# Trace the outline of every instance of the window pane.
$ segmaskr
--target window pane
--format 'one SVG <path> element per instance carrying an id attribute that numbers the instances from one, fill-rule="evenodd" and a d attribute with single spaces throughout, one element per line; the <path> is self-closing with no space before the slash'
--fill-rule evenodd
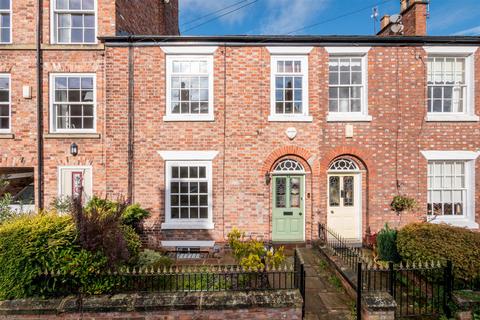
<path id="1" fill-rule="evenodd" d="M 208 208 L 204 207 L 201 207 L 200 210 L 200 218 L 204 219 L 208 218 Z"/>
<path id="2" fill-rule="evenodd" d="M 71 16 L 71 26 L 75 28 L 79 28 L 83 27 L 83 15 L 74 14 L 72 15 Z"/>
<path id="3" fill-rule="evenodd" d="M 94 127 L 94 118 L 92 117 L 88 117 L 90 118 L 83 118 L 83 128 L 86 129 L 93 129 Z"/>
<path id="4" fill-rule="evenodd" d="M 5 103 L 5 102 L 9 102 L 9 91 L 7 90 L 0 90 L 0 102 Z"/>
<path id="5" fill-rule="evenodd" d="M 202 166 L 200 167 L 199 168 L 199 178 L 206 178 L 206 167 Z"/>
<path id="6" fill-rule="evenodd" d="M 1 31 L 1 41 L 4 42 L 10 42 L 10 29 L 8 28 L 2 28 Z"/>
<path id="7" fill-rule="evenodd" d="M 329 205 L 332 206 L 339 206 L 340 202 L 340 177 L 336 176 L 333 176 L 329 177 Z"/>
<path id="8" fill-rule="evenodd" d="M 9 121 L 10 122 L 9 118 L 0 118 L 0 129 L 9 129 L 10 127 Z"/>
<path id="9" fill-rule="evenodd" d="M 68 91 L 66 90 L 56 90 L 55 93 L 55 98 L 56 102 L 67 102 L 68 100 Z"/>
<path id="10" fill-rule="evenodd" d="M 81 9 L 81 0 L 69 0 L 69 8 L 70 10 L 74 10 Z"/>
<path id="11" fill-rule="evenodd" d="M 171 169 L 171 174 L 172 178 L 178 178 L 179 176 L 179 167 L 175 166 L 172 166 Z"/>
<path id="12" fill-rule="evenodd" d="M 82 3 L 82 9 L 87 10 L 94 10 L 94 0 L 83 0 Z"/>
<path id="13" fill-rule="evenodd" d="M 10 8 L 10 0 L 0 0 L 0 9 L 5 10 L 9 10 Z"/>
<path id="14" fill-rule="evenodd" d="M 79 43 L 83 42 L 83 30 L 81 29 L 71 29 L 71 41 L 75 43 Z"/>
<path id="15" fill-rule="evenodd" d="M 0 17 L 1 19 L 0 24 L 2 28 L 10 28 L 10 14 L 3 13 L 5 14 L 1 14 Z"/>
<path id="16" fill-rule="evenodd" d="M 275 204 L 276 208 L 285 208 L 286 206 L 286 178 L 281 177 L 283 178 L 276 178 L 275 181 L 275 190 L 276 200 Z"/>
<path id="17" fill-rule="evenodd" d="M 0 117 L 9 117 L 9 106 L 7 105 L 0 105 Z"/>
<path id="18" fill-rule="evenodd" d="M 94 43 L 95 41 L 95 30 L 93 29 L 88 29 L 84 30 L 84 42 L 87 43 Z"/>

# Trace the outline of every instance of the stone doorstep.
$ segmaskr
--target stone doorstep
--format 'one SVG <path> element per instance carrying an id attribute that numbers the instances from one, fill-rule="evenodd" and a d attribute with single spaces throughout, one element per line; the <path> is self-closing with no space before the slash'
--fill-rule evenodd
<path id="1" fill-rule="evenodd" d="M 89 296 L 84 298 L 81 306 L 76 296 L 71 296 L 60 299 L 36 299 L 38 298 L 0 301 L 0 315 L 38 315 L 68 313 L 75 313 L 80 311 L 88 313 L 109 312 L 139 312 L 181 310 L 215 310 L 261 308 L 282 308 L 301 309 L 303 303 L 302 298 L 298 290 L 277 290 L 271 291 L 229 292 L 188 292 L 166 293 L 144 293 Z"/>

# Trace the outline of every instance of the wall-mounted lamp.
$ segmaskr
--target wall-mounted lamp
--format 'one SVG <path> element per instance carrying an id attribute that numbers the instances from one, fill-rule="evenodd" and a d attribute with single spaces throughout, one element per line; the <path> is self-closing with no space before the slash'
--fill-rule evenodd
<path id="1" fill-rule="evenodd" d="M 269 185 L 271 180 L 271 177 L 269 172 L 267 171 L 265 174 L 265 181 L 266 185 Z"/>
<path id="2" fill-rule="evenodd" d="M 72 143 L 70 147 L 70 151 L 71 155 L 76 156 L 78 155 L 78 145 L 76 143 Z"/>

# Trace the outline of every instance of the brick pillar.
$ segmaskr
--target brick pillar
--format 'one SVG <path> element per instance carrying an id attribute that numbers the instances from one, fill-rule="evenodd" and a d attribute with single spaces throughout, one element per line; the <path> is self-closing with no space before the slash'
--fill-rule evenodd
<path id="1" fill-rule="evenodd" d="M 395 312 L 397 305 L 395 301 L 391 295 L 385 292 L 370 292 L 362 294 L 362 319 L 367 320 L 395 320 Z"/>

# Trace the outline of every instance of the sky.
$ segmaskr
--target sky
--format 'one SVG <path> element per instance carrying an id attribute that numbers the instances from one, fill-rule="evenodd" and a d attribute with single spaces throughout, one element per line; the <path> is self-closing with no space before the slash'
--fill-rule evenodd
<path id="1" fill-rule="evenodd" d="M 341 35 L 370 35 L 374 33 L 374 21 L 371 17 L 373 7 L 377 7 L 379 12 L 378 21 L 385 14 L 399 14 L 400 0 L 180 0 L 180 30 L 182 35 L 225 35 L 240 34 L 247 35 L 278 34 Z M 430 15 L 427 23 L 428 35 L 480 35 L 480 0 L 430 0 Z M 377 31 L 379 27 L 377 22 Z"/>

